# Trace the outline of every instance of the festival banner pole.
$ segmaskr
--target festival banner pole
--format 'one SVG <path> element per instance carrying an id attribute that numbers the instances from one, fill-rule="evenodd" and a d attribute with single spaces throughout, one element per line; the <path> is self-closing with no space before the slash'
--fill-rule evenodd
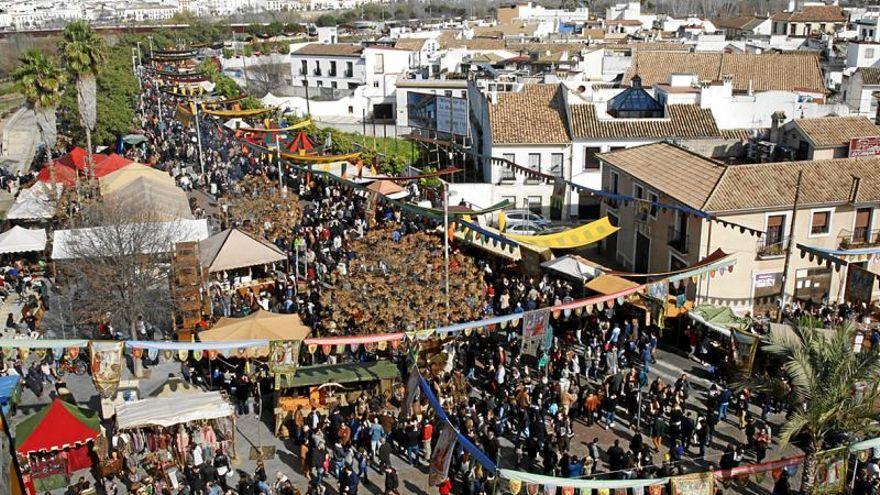
<path id="1" fill-rule="evenodd" d="M 445 180 L 443 183 L 444 198 L 444 227 L 443 231 L 444 245 L 445 282 L 445 297 L 446 319 L 446 324 L 450 324 L 449 315 L 450 306 L 449 299 L 449 235 L 448 231 L 449 227 L 448 222 L 449 221 L 448 216 L 449 211 L 448 208 L 449 195 L 448 188 L 448 184 Z"/>
<path id="2" fill-rule="evenodd" d="M 201 175 L 203 180 L 206 180 L 204 166 L 202 144 L 200 128 L 199 115 L 199 109 L 197 104 L 193 106 L 195 123 L 196 127 L 197 137 L 198 155 Z"/>
<path id="3" fill-rule="evenodd" d="M 279 183 L 280 193 L 283 198 L 287 198 L 287 192 L 286 188 L 284 184 L 284 175 L 280 144 L 280 132 L 277 132 L 275 142 L 276 146 L 277 160 L 279 179 Z M 281 122 L 279 118 L 279 130 L 281 127 Z"/>

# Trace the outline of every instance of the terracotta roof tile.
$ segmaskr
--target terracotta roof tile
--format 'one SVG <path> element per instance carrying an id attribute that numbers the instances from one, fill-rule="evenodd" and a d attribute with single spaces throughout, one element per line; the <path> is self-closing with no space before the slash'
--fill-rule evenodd
<path id="1" fill-rule="evenodd" d="M 854 177 L 860 177 L 859 193 L 856 202 L 880 202 L 880 156 L 864 158 L 852 158 L 791 162 L 784 162 L 749 165 L 737 165 L 728 167 L 715 192 L 703 208 L 708 211 L 726 211 L 756 209 L 777 209 L 793 206 L 798 170 L 804 170 L 800 202 L 804 207 L 843 203 L 849 202 Z"/>
<path id="2" fill-rule="evenodd" d="M 363 48 L 360 44 L 355 44 L 339 43 L 333 44 L 310 43 L 297 50 L 294 54 L 299 55 L 328 56 L 338 56 L 357 57 L 361 55 Z"/>
<path id="3" fill-rule="evenodd" d="M 692 208 L 700 209 L 712 192 L 725 169 L 723 165 L 674 145 L 667 143 L 655 143 L 597 155 L 605 162 L 659 191 Z"/>
<path id="4" fill-rule="evenodd" d="M 862 79 L 863 84 L 868 85 L 880 85 L 880 68 L 871 67 L 873 68 L 862 67 L 862 68 L 857 69 L 857 72 L 861 73 Z"/>
<path id="5" fill-rule="evenodd" d="M 498 101 L 490 106 L 490 120 L 492 140 L 494 144 L 559 144 L 571 142 L 566 121 L 565 108 L 561 85 L 555 84 L 527 84 L 521 92 L 507 92 L 498 94 Z"/>
<path id="6" fill-rule="evenodd" d="M 802 10 L 791 12 L 781 12 L 771 15 L 773 21 L 794 22 L 824 22 L 841 23 L 846 22 L 846 17 L 842 9 L 838 6 L 805 6 Z"/>
<path id="7" fill-rule="evenodd" d="M 875 136 L 880 135 L 880 126 L 875 125 L 871 120 L 866 117 L 854 116 L 856 117 L 830 117 L 803 119 L 797 119 L 793 121 L 795 126 L 811 141 L 816 148 L 838 147 L 848 145 L 851 139 L 856 137 Z"/>
<path id="8" fill-rule="evenodd" d="M 650 86 L 654 84 L 668 82 L 670 74 L 696 74 L 701 81 L 720 81 L 724 75 L 731 75 L 733 79 L 733 87 L 735 91 L 747 91 L 750 87 L 756 91 L 765 91 L 778 90 L 784 91 L 803 90 L 821 92 L 825 91 L 821 68 L 818 59 L 814 54 L 746 54 L 724 53 L 686 53 L 646 51 L 638 50 L 635 55 L 634 60 L 624 76 L 623 81 L 626 85 L 637 73 L 642 79 L 643 85 Z"/>
<path id="9" fill-rule="evenodd" d="M 598 119 L 595 106 L 591 104 L 584 104 L 570 106 L 573 138 L 677 138 L 722 137 L 710 109 L 702 109 L 696 105 L 667 105 L 665 119 Z"/>
<path id="10" fill-rule="evenodd" d="M 428 40 L 424 38 L 398 38 L 395 42 L 394 46 L 397 48 L 413 51 L 421 51 Z"/>

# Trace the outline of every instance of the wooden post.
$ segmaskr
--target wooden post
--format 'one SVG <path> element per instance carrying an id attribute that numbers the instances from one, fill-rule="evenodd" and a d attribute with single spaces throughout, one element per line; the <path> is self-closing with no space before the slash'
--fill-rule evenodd
<path id="1" fill-rule="evenodd" d="M 777 322 L 782 322 L 783 307 L 785 303 L 786 289 L 791 256 L 795 231 L 796 217 L 800 199 L 803 170 L 798 171 L 792 215 L 789 231 L 789 237 L 786 243 L 786 248 L 784 264 L 782 275 L 782 285 L 780 293 L 780 305 L 777 317 Z"/>

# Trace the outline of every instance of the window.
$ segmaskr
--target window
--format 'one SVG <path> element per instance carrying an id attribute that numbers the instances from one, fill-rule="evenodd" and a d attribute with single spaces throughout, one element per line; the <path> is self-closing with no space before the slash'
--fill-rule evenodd
<path id="1" fill-rule="evenodd" d="M 332 80 L 330 84 L 332 89 L 336 89 L 337 87 L 337 82 Z"/>
<path id="2" fill-rule="evenodd" d="M 335 61 L 330 61 L 330 65 L 329 74 L 330 77 L 336 77 L 337 73 L 337 62 Z"/>
<path id="3" fill-rule="evenodd" d="M 529 153 L 528 158 L 528 167 L 533 170 L 540 171 L 541 169 L 541 153 Z"/>
<path id="4" fill-rule="evenodd" d="M 610 180 L 609 191 L 614 194 L 619 194 L 619 176 L 616 172 L 611 172 L 610 176 Z"/>
<path id="5" fill-rule="evenodd" d="M 657 204 L 659 203 L 659 196 L 655 193 L 649 191 L 648 198 L 651 202 L 649 213 L 652 218 L 656 219 L 658 212 L 659 208 Z"/>
<path id="6" fill-rule="evenodd" d="M 551 153 L 551 165 L 550 174 L 562 177 L 563 175 L 563 153 Z"/>
<path id="7" fill-rule="evenodd" d="M 784 237 L 785 227 L 786 215 L 770 215 L 767 217 L 766 238 L 766 244 L 769 245 L 777 244 L 782 242 Z"/>
<path id="8" fill-rule="evenodd" d="M 600 170 L 600 163 L 596 155 L 601 152 L 601 148 L 595 147 L 584 147 L 584 158 L 583 171 L 593 171 Z"/>
<path id="9" fill-rule="evenodd" d="M 374 69 L 374 73 L 379 74 L 384 73 L 384 55 L 382 54 L 377 54 L 376 56 Z"/>
<path id="10" fill-rule="evenodd" d="M 501 167 L 501 180 L 510 181 L 515 180 L 515 175 L 512 169 L 509 166 L 503 165 Z M 504 153 L 502 156 L 504 160 L 511 163 L 515 163 L 515 153 Z"/>
<path id="11" fill-rule="evenodd" d="M 317 81 L 317 87 L 323 87 L 323 81 L 319 81 L 321 80 Z"/>
<path id="12" fill-rule="evenodd" d="M 633 184 L 633 196 L 638 199 L 644 199 L 644 189 L 641 185 L 637 184 Z"/>
<path id="13" fill-rule="evenodd" d="M 300 74 L 303 75 L 308 75 L 308 64 L 306 60 L 302 60 L 304 61 L 301 61 L 301 69 Z"/>
<path id="14" fill-rule="evenodd" d="M 349 61 L 347 62 L 346 63 L 346 70 L 345 77 L 349 78 L 353 77 L 353 62 Z"/>
<path id="15" fill-rule="evenodd" d="M 530 211 L 537 214 L 542 214 L 542 200 L 541 196 L 530 196 L 525 199 L 525 207 Z"/>
<path id="16" fill-rule="evenodd" d="M 811 230 L 811 235 L 824 235 L 830 233 L 831 210 L 825 210 L 823 211 L 815 211 L 812 213 Z"/>
<path id="17" fill-rule="evenodd" d="M 353 106 L 348 106 L 348 112 L 349 114 L 353 114 L 354 113 Z"/>
<path id="18" fill-rule="evenodd" d="M 373 87 L 376 88 L 380 87 L 379 86 L 379 81 L 377 80 L 376 79 L 373 83 Z"/>
<path id="19" fill-rule="evenodd" d="M 865 57 L 869 59 L 870 59 L 874 58 L 875 50 L 874 48 L 867 48 L 865 51 Z M 869 36 L 873 38 L 873 30 L 872 30 Z"/>

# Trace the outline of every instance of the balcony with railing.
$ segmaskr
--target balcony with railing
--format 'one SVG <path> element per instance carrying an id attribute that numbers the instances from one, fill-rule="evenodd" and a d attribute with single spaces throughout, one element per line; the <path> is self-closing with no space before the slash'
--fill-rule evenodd
<path id="1" fill-rule="evenodd" d="M 778 257 L 784 256 L 787 245 L 787 237 L 773 236 L 768 237 L 764 236 L 757 243 L 756 250 L 758 258 L 762 259 Z"/>
<path id="2" fill-rule="evenodd" d="M 668 239 L 667 244 L 681 254 L 687 254 L 689 249 L 689 236 L 687 233 L 677 229 L 673 226 L 668 227 Z"/>
<path id="3" fill-rule="evenodd" d="M 873 247 L 880 245 L 880 230 L 871 230 L 867 228 L 856 228 L 852 230 L 842 230 L 838 238 L 839 245 L 841 249 L 852 249 Z"/>
<path id="4" fill-rule="evenodd" d="M 322 71 L 320 68 L 316 68 L 314 69 L 313 70 L 313 75 L 316 76 L 322 76 Z"/>

